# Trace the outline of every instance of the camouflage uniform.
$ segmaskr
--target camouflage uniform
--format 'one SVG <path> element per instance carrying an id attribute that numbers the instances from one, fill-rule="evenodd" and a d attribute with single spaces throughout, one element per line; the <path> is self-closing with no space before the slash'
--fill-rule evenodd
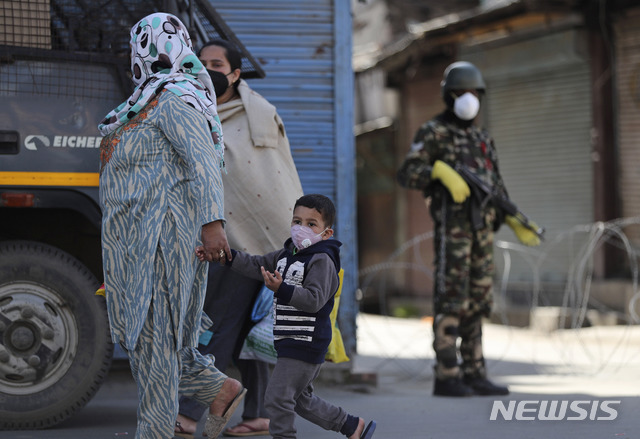
<path id="1" fill-rule="evenodd" d="M 481 317 L 490 315 L 492 304 L 492 282 L 494 273 L 493 246 L 494 233 L 502 223 L 502 213 L 489 203 L 482 205 L 473 194 L 462 203 L 454 203 L 448 190 L 437 180 L 431 178 L 432 166 L 436 160 L 441 160 L 453 168 L 458 164 L 467 167 L 485 182 L 506 195 L 506 191 L 498 170 L 498 162 L 494 143 L 486 131 L 471 124 L 457 124 L 450 112 L 445 112 L 425 123 L 418 131 L 410 150 L 398 173 L 398 181 L 402 186 L 423 191 L 425 198 L 431 197 L 430 211 L 435 224 L 434 346 L 436 357 L 436 378 L 444 379 L 461 375 L 458 360 L 457 337 L 461 338 L 459 353 L 462 359 L 462 372 L 465 377 L 486 377 L 481 342 Z M 481 220 L 479 225 L 471 219 L 473 210 Z"/>

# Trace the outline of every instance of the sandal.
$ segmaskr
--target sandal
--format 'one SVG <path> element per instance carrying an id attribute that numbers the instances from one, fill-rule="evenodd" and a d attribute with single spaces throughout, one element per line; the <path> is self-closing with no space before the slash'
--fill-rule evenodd
<path id="1" fill-rule="evenodd" d="M 204 435 L 211 439 L 216 439 L 222 431 L 230 419 L 232 415 L 246 394 L 247 390 L 248 389 L 242 388 L 231 402 L 222 416 L 217 416 L 212 414 L 208 414 L 204 429 Z"/>
<path id="2" fill-rule="evenodd" d="M 259 429 L 252 426 L 244 422 L 243 422 L 231 428 L 233 429 L 241 427 L 249 431 L 245 432 L 235 432 L 229 431 L 232 429 L 227 429 L 223 432 L 223 436 L 239 437 L 260 436 L 269 436 L 269 429 Z"/>
<path id="3" fill-rule="evenodd" d="M 376 421 L 371 420 L 363 432 L 360 437 L 362 439 L 371 439 L 376 428 Z"/>
<path id="4" fill-rule="evenodd" d="M 193 433 L 190 433 L 185 430 L 184 429 L 179 421 L 175 421 L 175 427 L 176 431 L 174 431 L 174 437 L 178 437 L 186 439 L 194 439 L 194 436 L 195 437 Z"/>

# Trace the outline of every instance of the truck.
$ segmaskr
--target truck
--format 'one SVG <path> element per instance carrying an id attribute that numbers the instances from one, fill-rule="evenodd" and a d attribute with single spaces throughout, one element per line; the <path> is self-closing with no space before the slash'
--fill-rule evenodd
<path id="1" fill-rule="evenodd" d="M 99 137 L 97 123 L 132 92 L 129 76 L 129 29 L 141 18 L 154 11 L 170 12 L 181 18 L 188 27 L 195 47 L 212 38 L 230 39 L 243 53 L 243 78 L 264 78 L 263 69 L 208 1 L 130 0 L 95 2 L 79 0 L 21 0 L 0 3 L 0 394 L 0 430 L 49 428 L 67 419 L 91 400 L 109 372 L 114 355 L 104 298 L 95 294 L 102 281 L 100 232 L 101 218 L 98 195 Z"/>

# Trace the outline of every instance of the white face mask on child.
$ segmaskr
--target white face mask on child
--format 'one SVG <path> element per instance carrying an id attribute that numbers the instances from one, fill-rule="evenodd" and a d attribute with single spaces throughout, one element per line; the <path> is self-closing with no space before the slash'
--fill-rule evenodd
<path id="1" fill-rule="evenodd" d="M 293 242 L 298 250 L 305 249 L 314 244 L 322 240 L 322 235 L 328 228 L 324 230 L 319 234 L 315 234 L 311 228 L 306 226 L 296 224 L 291 226 L 291 235 Z"/>

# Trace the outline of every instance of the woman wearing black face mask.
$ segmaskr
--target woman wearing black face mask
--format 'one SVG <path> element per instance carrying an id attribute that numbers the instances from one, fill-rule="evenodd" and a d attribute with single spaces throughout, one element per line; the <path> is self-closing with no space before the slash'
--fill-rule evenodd
<path id="1" fill-rule="evenodd" d="M 202 47 L 197 55 L 209 73 L 213 83 L 217 100 L 217 104 L 222 104 L 234 99 L 239 98 L 238 89 L 241 73 L 241 54 L 236 50 L 227 42 L 223 40 L 213 40 Z"/>
<path id="2" fill-rule="evenodd" d="M 217 97 L 217 109 L 223 131 L 227 174 L 223 175 L 227 239 L 231 247 L 255 254 L 263 254 L 281 247 L 290 233 L 291 207 L 303 193 L 284 127 L 275 107 L 253 90 L 241 78 L 241 54 L 226 40 L 214 40 L 204 45 L 197 56 L 210 73 Z M 214 354 L 216 367 L 223 372 L 233 360 L 240 371 L 243 384 L 247 387 L 242 423 L 223 432 L 227 436 L 243 436 L 268 435 L 269 420 L 263 405 L 264 394 L 268 383 L 269 367 L 267 363 L 255 360 L 242 360 L 238 358 L 244 339 L 253 325 L 251 318 L 252 306 L 263 283 L 241 276 L 224 267 L 211 262 L 204 310 L 214 321 L 211 340 L 207 346 L 199 345 L 200 352 Z M 195 432 L 197 422 L 205 411 L 197 402 L 181 397 L 176 434 L 186 437 Z"/>
<path id="3" fill-rule="evenodd" d="M 232 72 L 227 74 L 214 70 L 207 70 L 212 80 L 216 97 L 218 103 L 222 103 L 220 99 L 229 89 L 229 83 L 228 76 L 234 73 Z M 233 90 L 236 89 L 234 85 Z M 237 92 L 235 95 L 237 96 Z"/>

